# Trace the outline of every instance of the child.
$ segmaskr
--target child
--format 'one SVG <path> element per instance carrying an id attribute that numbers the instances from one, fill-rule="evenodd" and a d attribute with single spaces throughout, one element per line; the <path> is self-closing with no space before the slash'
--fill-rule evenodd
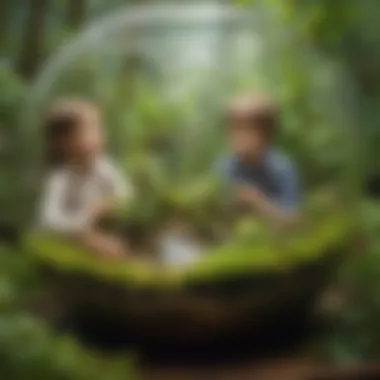
<path id="1" fill-rule="evenodd" d="M 287 157 L 277 152 L 271 147 L 278 123 L 278 119 L 274 105 L 268 99 L 251 94 L 239 96 L 232 101 L 228 109 L 228 138 L 232 152 L 230 156 L 223 160 L 220 169 L 222 175 L 234 186 L 234 195 L 237 202 L 247 210 L 253 211 L 273 223 L 286 224 L 296 222 L 298 215 L 299 197 L 297 175 L 292 163 Z"/>
<path id="2" fill-rule="evenodd" d="M 69 100 L 57 103 L 49 112 L 44 126 L 47 134 L 48 158 L 50 172 L 46 180 L 40 213 L 40 222 L 43 228 L 50 231 L 73 239 L 86 248 L 97 253 L 111 257 L 121 257 L 127 254 L 121 240 L 100 230 L 97 223 L 112 210 L 112 203 L 115 199 L 124 198 L 130 195 L 131 189 L 110 161 L 103 156 L 103 139 L 101 131 L 101 124 L 99 112 L 95 105 L 81 100 Z"/>

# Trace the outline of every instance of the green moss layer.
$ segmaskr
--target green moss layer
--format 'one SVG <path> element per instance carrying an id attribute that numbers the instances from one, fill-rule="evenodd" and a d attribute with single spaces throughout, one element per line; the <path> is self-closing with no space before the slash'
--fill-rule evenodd
<path id="1" fill-rule="evenodd" d="M 341 252 L 343 246 L 347 247 L 354 228 L 353 219 L 341 213 L 321 218 L 303 231 L 276 239 L 261 239 L 255 242 L 236 243 L 215 248 L 209 252 L 205 253 L 204 257 L 194 264 L 183 268 L 165 269 L 134 259 L 119 261 L 105 260 L 90 253 L 79 249 L 71 244 L 55 236 L 49 236 L 39 233 L 30 233 L 25 240 L 25 248 L 37 261 L 62 273 L 89 275 L 108 281 L 134 286 L 153 286 L 154 288 L 177 287 L 189 284 L 193 284 L 248 274 L 276 273 L 295 269 L 301 265 L 319 260 L 322 256 Z"/>

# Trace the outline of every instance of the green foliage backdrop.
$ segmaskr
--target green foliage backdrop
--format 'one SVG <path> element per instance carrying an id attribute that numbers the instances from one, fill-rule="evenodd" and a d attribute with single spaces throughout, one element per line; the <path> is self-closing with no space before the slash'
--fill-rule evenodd
<path id="1" fill-rule="evenodd" d="M 218 81 L 213 82 L 209 72 L 193 74 L 200 80 L 185 96 L 166 98 L 162 96 L 161 66 L 147 65 L 144 57 L 138 61 L 138 75 L 124 69 L 132 67 L 120 57 L 115 60 L 115 68 L 104 70 L 107 62 L 86 54 L 64 73 L 49 95 L 72 94 L 91 96 L 104 107 L 111 147 L 123 167 L 133 175 L 141 176 L 141 172 L 158 188 L 171 177 L 169 168 L 184 181 L 197 173 L 202 184 L 217 150 L 222 149 L 223 143 L 216 132 L 223 122 L 221 105 L 224 98 L 237 89 L 267 88 L 278 100 L 283 111 L 284 126 L 279 141 L 283 149 L 290 152 L 298 163 L 307 189 L 334 182 L 347 197 L 356 197 L 360 194 L 361 174 L 379 172 L 380 122 L 380 56 L 377 50 L 380 34 L 378 0 L 260 0 L 235 0 L 237 6 L 254 11 L 262 22 L 260 28 L 264 42 L 264 59 L 251 61 L 249 57 L 239 67 L 239 75 L 225 76 L 232 64 L 226 57 L 235 57 L 234 43 L 229 43 L 228 31 L 223 31 L 219 42 Z M 123 0 L 55 0 L 21 1 L 3 0 L 0 6 L 0 223 L 18 227 L 31 217 L 25 208 L 35 199 L 36 179 L 36 158 L 42 153 L 37 119 L 28 119 L 25 100 L 30 93 L 30 84 L 49 57 L 60 49 L 86 22 L 128 2 Z M 9 379 L 52 377 L 66 379 L 84 379 L 97 376 L 101 379 L 127 378 L 121 362 L 96 357 L 81 349 L 71 338 L 61 337 L 23 311 L 22 304 L 27 289 L 35 283 L 33 268 L 16 249 L 10 249 L 1 242 L 0 263 L 0 306 L 3 311 L 0 321 L 0 356 L 2 376 Z M 360 360 L 378 355 L 379 315 L 378 274 L 380 225 L 378 204 L 364 200 L 360 220 L 370 243 L 365 247 L 366 253 L 342 268 L 341 281 L 346 303 L 339 313 L 334 334 L 325 347 L 330 359 L 347 361 Z M 161 137 L 183 128 L 184 124 L 194 127 L 188 135 L 188 146 L 173 153 L 182 167 L 157 166 L 154 154 L 148 157 L 140 153 L 148 146 L 154 147 L 153 151 L 170 150 L 177 140 Z M 189 193 L 190 204 L 199 203 L 202 199 Z M 178 183 L 173 180 L 169 193 L 178 193 Z M 130 86 L 132 77 L 145 78 L 134 86 Z M 129 99 L 131 87 L 135 96 L 127 105 L 125 99 Z M 149 216 L 154 207 L 148 204 L 145 212 Z M 196 155 L 189 155 L 198 140 Z M 160 158 L 173 162 L 172 158 L 160 154 Z M 120 73 L 125 73 L 125 81 L 118 80 Z"/>

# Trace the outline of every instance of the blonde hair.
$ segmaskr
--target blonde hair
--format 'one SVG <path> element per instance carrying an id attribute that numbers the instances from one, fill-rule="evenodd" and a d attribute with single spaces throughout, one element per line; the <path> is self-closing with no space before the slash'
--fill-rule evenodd
<path id="1" fill-rule="evenodd" d="M 273 136 L 275 133 L 278 126 L 278 112 L 274 103 L 269 97 L 263 94 L 251 93 L 245 93 L 235 96 L 228 105 L 228 111 L 229 115 L 245 115 L 250 117 L 259 123 L 265 133 L 269 136 Z"/>

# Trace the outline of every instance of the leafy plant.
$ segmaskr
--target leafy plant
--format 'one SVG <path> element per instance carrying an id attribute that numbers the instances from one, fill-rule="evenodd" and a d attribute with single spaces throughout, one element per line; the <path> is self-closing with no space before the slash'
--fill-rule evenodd
<path id="1" fill-rule="evenodd" d="M 380 327 L 379 323 L 380 309 L 379 276 L 380 242 L 379 238 L 380 224 L 380 213 L 377 205 L 371 202 L 365 201 L 362 206 L 360 219 L 366 240 L 358 248 L 358 252 L 342 266 L 338 283 L 342 305 L 332 320 L 330 333 L 322 342 L 322 349 L 329 360 L 346 363 L 357 362 L 367 359 L 376 359 L 379 352 Z"/>
<path id="2" fill-rule="evenodd" d="M 0 246 L 1 277 L 0 286 L 0 360 L 1 364 L 0 375 L 9 380 L 52 378 L 66 380 L 98 379 L 102 380 L 135 379 L 134 366 L 134 360 L 130 355 L 126 356 L 109 357 L 104 354 L 93 352 L 82 347 L 75 338 L 68 335 L 63 335 L 54 330 L 45 323 L 23 309 L 31 291 L 37 287 L 39 283 L 31 262 L 19 252 L 4 246 Z"/>

